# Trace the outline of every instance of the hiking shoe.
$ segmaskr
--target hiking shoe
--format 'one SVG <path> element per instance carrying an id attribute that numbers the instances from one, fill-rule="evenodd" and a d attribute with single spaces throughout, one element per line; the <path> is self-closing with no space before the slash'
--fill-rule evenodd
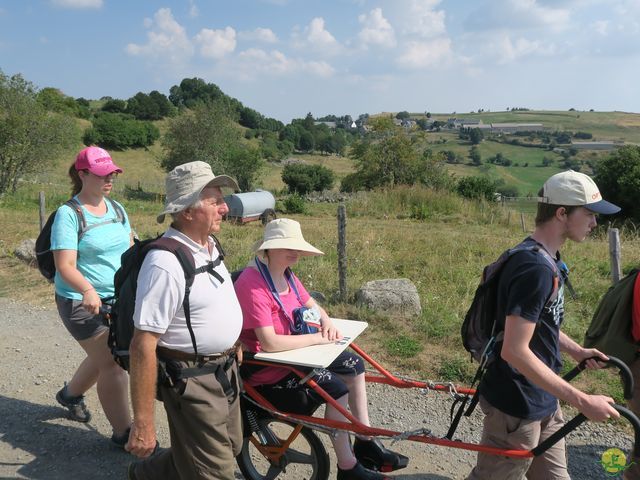
<path id="1" fill-rule="evenodd" d="M 56 399 L 60 405 L 68 409 L 69 413 L 69 418 L 76 421 L 86 423 L 91 419 L 91 414 L 86 406 L 84 402 L 84 396 L 82 395 L 75 397 L 67 396 L 67 386 L 65 382 L 65 386 L 56 394 Z"/>
<path id="2" fill-rule="evenodd" d="M 375 471 L 365 468 L 361 463 L 357 462 L 355 466 L 351 469 L 347 470 L 343 470 L 338 466 L 336 479 L 339 480 L 392 480 L 392 478 Z"/>
<path id="3" fill-rule="evenodd" d="M 378 439 L 367 440 L 363 440 L 356 437 L 354 444 L 354 453 L 358 461 L 366 468 L 383 472 L 389 472 L 404 468 L 408 465 L 408 458 L 405 456 L 387 449 Z"/>
<path id="4" fill-rule="evenodd" d="M 128 441 L 129 438 L 130 428 L 127 428 L 127 429 L 124 433 L 120 435 L 116 435 L 114 432 L 111 437 L 111 442 L 118 447 L 122 449 L 124 449 L 125 446 Z"/>

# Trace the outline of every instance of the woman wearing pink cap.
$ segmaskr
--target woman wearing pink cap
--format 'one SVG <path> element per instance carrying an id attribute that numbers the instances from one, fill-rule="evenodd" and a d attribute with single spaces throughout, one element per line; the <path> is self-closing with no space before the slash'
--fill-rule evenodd
<path id="1" fill-rule="evenodd" d="M 113 187 L 113 182 L 122 169 L 114 164 L 108 152 L 101 148 L 92 146 L 82 150 L 69 170 L 72 186 L 72 199 L 58 209 L 51 231 L 51 243 L 56 269 L 54 281 L 56 302 L 61 319 L 69 332 L 85 351 L 87 355 L 70 380 L 56 395 L 57 401 L 69 410 L 70 419 L 86 423 L 92 418 L 84 402 L 84 393 L 95 384 L 102 408 L 113 429 L 112 441 L 117 445 L 123 447 L 127 440 L 131 421 L 128 398 L 128 378 L 125 371 L 116 364 L 107 345 L 107 329 L 99 313 L 102 298 L 111 297 L 114 293 L 113 275 L 119 267 L 121 254 L 131 245 L 131 230 L 127 215 L 121 205 L 108 197 Z"/>

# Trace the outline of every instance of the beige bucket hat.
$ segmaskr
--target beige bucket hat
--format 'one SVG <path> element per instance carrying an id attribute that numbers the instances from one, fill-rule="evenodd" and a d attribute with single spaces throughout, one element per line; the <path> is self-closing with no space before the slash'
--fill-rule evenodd
<path id="1" fill-rule="evenodd" d="M 163 223 L 166 214 L 177 213 L 187 208 L 198 200 L 203 189 L 208 186 L 223 187 L 227 187 L 239 191 L 238 183 L 232 178 L 226 175 L 221 175 L 215 176 L 212 171 L 210 165 L 202 161 L 194 161 L 177 166 L 172 171 L 167 174 L 166 181 L 166 197 L 164 209 L 157 217 L 157 223 Z"/>
<path id="2" fill-rule="evenodd" d="M 257 242 L 254 246 L 254 250 L 257 256 L 262 257 L 265 250 L 276 249 L 286 249 L 299 251 L 305 256 L 317 256 L 325 254 L 304 240 L 299 222 L 291 219 L 282 218 L 273 220 L 267 224 L 264 230 L 263 239 Z"/>

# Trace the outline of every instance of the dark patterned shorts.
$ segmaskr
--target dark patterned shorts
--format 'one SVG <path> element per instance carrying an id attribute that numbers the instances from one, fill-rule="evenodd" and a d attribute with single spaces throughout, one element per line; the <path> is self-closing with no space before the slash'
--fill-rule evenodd
<path id="1" fill-rule="evenodd" d="M 258 391 L 277 408 L 286 412 L 309 415 L 324 403 L 324 399 L 306 384 L 300 386 L 298 374 L 291 373 L 276 383 L 257 387 Z M 355 353 L 344 351 L 325 369 L 321 369 L 312 379 L 333 398 L 337 399 L 348 393 L 348 388 L 340 376 L 356 376 L 364 373 L 364 360 Z M 307 374 L 313 370 L 309 368 L 299 368 Z"/>

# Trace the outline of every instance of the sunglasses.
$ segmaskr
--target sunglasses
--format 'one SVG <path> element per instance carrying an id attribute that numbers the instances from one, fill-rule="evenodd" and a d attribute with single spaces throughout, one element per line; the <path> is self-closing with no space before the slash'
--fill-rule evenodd
<path id="1" fill-rule="evenodd" d="M 114 172 L 110 174 L 102 176 L 94 174 L 88 170 L 83 170 L 87 173 L 95 177 L 100 179 L 105 183 L 110 183 L 116 180 L 118 176 L 118 172 Z"/>

